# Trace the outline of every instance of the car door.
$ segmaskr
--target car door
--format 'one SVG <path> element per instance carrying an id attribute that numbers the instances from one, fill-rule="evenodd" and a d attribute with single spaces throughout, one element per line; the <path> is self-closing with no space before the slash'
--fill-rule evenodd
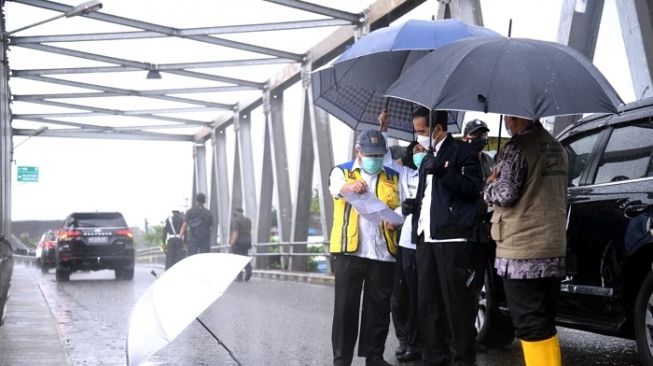
<path id="1" fill-rule="evenodd" d="M 588 328 L 610 333 L 620 327 L 626 316 L 622 303 L 623 265 L 626 254 L 623 242 L 629 219 L 625 214 L 636 205 L 652 204 L 653 184 L 651 158 L 653 151 L 653 122 L 645 120 L 618 126 L 605 128 L 595 139 L 595 148 L 577 181 L 570 175 L 568 226 L 568 275 L 562 286 L 560 308 L 561 316 L 581 314 Z M 572 147 L 579 144 L 580 140 L 574 140 L 567 146 Z M 570 173 L 573 168 L 570 161 Z"/>

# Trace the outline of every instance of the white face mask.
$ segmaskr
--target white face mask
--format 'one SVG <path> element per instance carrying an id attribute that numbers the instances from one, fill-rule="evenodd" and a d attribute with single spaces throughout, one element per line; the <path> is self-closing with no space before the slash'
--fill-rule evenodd
<path id="1" fill-rule="evenodd" d="M 431 140 L 429 136 L 426 136 L 418 135 L 416 141 L 426 149 L 429 150 L 430 148 L 430 146 Z"/>

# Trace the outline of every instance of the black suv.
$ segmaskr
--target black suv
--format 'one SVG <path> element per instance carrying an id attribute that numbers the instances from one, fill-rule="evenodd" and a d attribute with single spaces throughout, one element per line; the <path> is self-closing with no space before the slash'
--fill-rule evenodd
<path id="1" fill-rule="evenodd" d="M 562 326 L 636 340 L 641 361 L 646 366 L 653 366 L 653 236 L 651 230 L 651 221 L 653 214 L 653 98 L 625 105 L 617 115 L 594 115 L 578 121 L 557 136 L 568 152 L 569 159 L 567 278 L 562 282 L 557 321 Z M 482 295 L 477 323 L 479 330 L 479 340 L 488 345 L 495 346 L 509 343 L 513 338 L 511 325 L 507 315 L 508 310 L 496 276 L 486 276 L 486 288 Z"/>
<path id="2" fill-rule="evenodd" d="M 134 273 L 134 259 L 133 236 L 131 229 L 127 225 L 122 215 L 117 212 L 92 212 L 88 213 L 73 213 L 66 218 L 57 241 L 56 262 L 56 281 L 68 281 L 71 273 L 78 270 L 93 270 L 114 269 L 116 279 L 132 280 Z"/>

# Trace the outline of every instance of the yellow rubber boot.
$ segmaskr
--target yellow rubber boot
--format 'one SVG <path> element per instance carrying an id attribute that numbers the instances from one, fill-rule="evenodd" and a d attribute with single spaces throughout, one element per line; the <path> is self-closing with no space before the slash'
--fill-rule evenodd
<path id="1" fill-rule="evenodd" d="M 559 343 L 557 335 L 553 337 L 545 340 L 531 342 L 522 340 L 521 343 L 524 355 L 526 366 L 561 366 L 561 356 Z"/>

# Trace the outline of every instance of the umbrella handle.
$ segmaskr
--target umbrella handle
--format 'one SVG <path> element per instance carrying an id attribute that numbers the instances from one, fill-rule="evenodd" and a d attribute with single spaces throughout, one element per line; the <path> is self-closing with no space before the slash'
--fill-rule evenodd
<path id="1" fill-rule="evenodd" d="M 226 351 L 227 351 L 231 358 L 235 361 L 238 366 L 242 366 L 242 365 L 229 348 L 206 326 L 204 322 L 202 322 L 198 317 L 194 319 L 210 334 Z"/>

